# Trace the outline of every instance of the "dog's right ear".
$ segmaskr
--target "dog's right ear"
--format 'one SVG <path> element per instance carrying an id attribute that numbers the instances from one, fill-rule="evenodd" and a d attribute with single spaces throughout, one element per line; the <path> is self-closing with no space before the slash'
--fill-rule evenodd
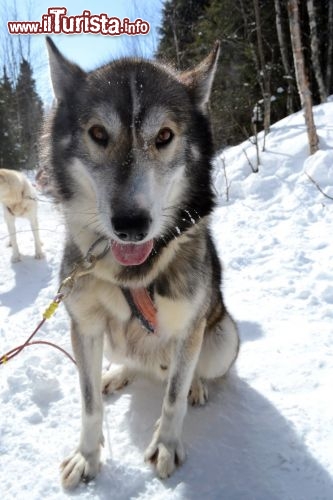
<path id="1" fill-rule="evenodd" d="M 79 82 L 85 79 L 86 73 L 77 65 L 70 62 L 63 56 L 54 43 L 49 37 L 46 37 L 47 47 L 49 56 L 50 72 L 54 94 L 58 101 L 64 101 L 77 87 Z"/>
<path id="2" fill-rule="evenodd" d="M 210 95 L 220 50 L 220 43 L 217 39 L 213 48 L 209 55 L 194 68 L 180 74 L 180 81 L 185 84 L 194 98 L 197 105 L 205 112 L 207 111 L 207 105 Z"/>

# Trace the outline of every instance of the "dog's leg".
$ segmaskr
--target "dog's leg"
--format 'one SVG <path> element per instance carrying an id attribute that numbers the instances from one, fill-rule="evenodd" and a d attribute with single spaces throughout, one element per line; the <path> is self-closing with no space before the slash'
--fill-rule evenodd
<path id="1" fill-rule="evenodd" d="M 15 221 L 15 216 L 12 215 L 7 208 L 4 208 L 4 216 L 7 226 L 8 229 L 10 246 L 12 247 L 12 255 L 11 260 L 14 264 L 15 263 L 21 260 L 21 258 L 18 247 L 16 234 Z"/>
<path id="2" fill-rule="evenodd" d="M 171 475 L 177 465 L 182 463 L 185 458 L 185 452 L 181 440 L 181 435 L 183 423 L 187 408 L 187 399 L 194 371 L 201 348 L 203 335 L 206 323 L 206 320 L 201 320 L 192 333 L 183 339 L 177 341 L 173 358 L 170 368 L 169 377 L 166 393 L 164 398 L 161 416 L 159 420 L 152 440 L 145 453 L 145 459 L 150 461 L 155 464 L 159 477 L 165 478 Z"/>
<path id="3" fill-rule="evenodd" d="M 82 412 L 81 435 L 79 447 L 74 453 L 63 462 L 62 467 L 62 483 L 65 488 L 73 488 L 82 480 L 87 481 L 95 477 L 99 470 L 100 466 L 100 450 L 103 443 L 102 425 L 103 415 L 103 406 L 101 390 L 101 378 L 103 343 L 103 335 L 102 331 L 98 334 L 93 335 L 85 332 L 72 322 L 72 343 L 79 373 L 82 401 Z"/>
<path id="4" fill-rule="evenodd" d="M 29 218 L 32 232 L 33 234 L 35 246 L 35 257 L 36 259 L 40 259 L 44 257 L 44 254 L 42 250 L 42 244 L 40 240 L 37 213 L 37 211 L 35 207 Z"/>
<path id="5" fill-rule="evenodd" d="M 213 379 L 221 377 L 226 374 L 236 359 L 238 354 L 239 346 L 239 337 L 236 324 L 228 312 L 226 312 L 221 321 L 210 331 L 206 332 L 203 342 L 196 370 L 196 376 L 206 379 Z"/>

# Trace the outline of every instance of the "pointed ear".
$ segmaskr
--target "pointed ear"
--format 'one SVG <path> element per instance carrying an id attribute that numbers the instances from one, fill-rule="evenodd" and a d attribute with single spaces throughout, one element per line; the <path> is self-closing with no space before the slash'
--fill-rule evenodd
<path id="1" fill-rule="evenodd" d="M 52 40 L 48 37 L 46 37 L 47 47 L 49 56 L 50 72 L 52 84 L 55 96 L 57 100 L 62 101 L 77 88 L 78 84 L 85 79 L 86 73 L 78 66 L 67 60 L 60 52 Z"/>
<path id="2" fill-rule="evenodd" d="M 206 111 L 207 106 L 215 73 L 220 50 L 220 42 L 216 41 L 212 50 L 209 55 L 194 68 L 191 70 L 181 73 L 180 78 L 183 84 L 185 84 L 189 89 L 198 105 L 204 111 Z"/>

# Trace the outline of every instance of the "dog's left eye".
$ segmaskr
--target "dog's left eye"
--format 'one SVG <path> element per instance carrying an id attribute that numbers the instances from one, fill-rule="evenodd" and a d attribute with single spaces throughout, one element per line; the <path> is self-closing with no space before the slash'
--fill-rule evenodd
<path id="1" fill-rule="evenodd" d="M 109 138 L 109 136 L 106 130 L 103 126 L 97 125 L 93 125 L 89 130 L 89 134 L 92 139 L 99 145 L 105 147 L 107 146 Z"/>
<path id="2" fill-rule="evenodd" d="M 167 127 L 165 127 L 161 129 L 156 137 L 155 142 L 157 148 L 159 148 L 168 145 L 172 140 L 174 136 L 174 135 L 171 129 Z"/>

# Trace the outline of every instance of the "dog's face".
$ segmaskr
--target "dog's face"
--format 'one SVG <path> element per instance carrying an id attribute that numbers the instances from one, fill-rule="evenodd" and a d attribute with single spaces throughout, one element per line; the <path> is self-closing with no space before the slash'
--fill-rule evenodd
<path id="1" fill-rule="evenodd" d="M 211 138 L 206 109 L 218 53 L 218 43 L 207 58 L 195 70 L 184 73 L 177 73 L 160 64 L 144 60 L 120 59 L 87 74 L 64 58 L 49 40 L 51 75 L 57 102 L 52 128 L 52 154 L 53 173 L 61 199 L 79 230 L 103 234 L 112 240 L 113 253 L 118 262 L 125 265 L 137 265 L 145 261 L 151 252 L 154 244 L 159 239 L 166 241 L 210 210 L 212 202 L 210 183 Z M 200 213 L 191 203 L 192 196 L 203 192 L 207 198 L 204 213 Z"/>

